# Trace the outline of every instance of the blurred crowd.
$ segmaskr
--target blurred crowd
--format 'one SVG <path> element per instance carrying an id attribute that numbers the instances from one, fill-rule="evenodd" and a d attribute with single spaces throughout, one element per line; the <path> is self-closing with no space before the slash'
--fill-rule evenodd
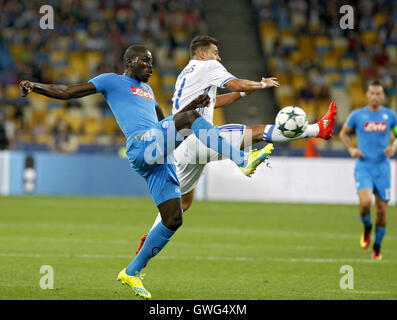
<path id="1" fill-rule="evenodd" d="M 69 131 L 65 137 L 71 136 L 81 144 L 98 144 L 123 143 L 123 138 L 104 100 L 100 97 L 65 102 L 46 99 L 33 95 L 23 98 L 19 97 L 17 84 L 24 79 L 37 82 L 69 84 L 83 82 L 98 74 L 105 72 L 122 73 L 122 56 L 126 48 L 131 44 L 140 43 L 150 47 L 154 56 L 155 69 L 150 84 L 153 86 L 158 102 L 169 109 L 169 99 L 173 92 L 176 77 L 181 68 L 189 59 L 188 47 L 191 39 L 197 34 L 206 33 L 206 25 L 204 21 L 201 0 L 49 0 L 44 3 L 52 6 L 54 13 L 54 29 L 41 30 L 39 22 L 43 14 L 38 13 L 43 1 L 0 0 L 0 110 L 2 126 L 7 133 L 10 148 L 19 148 L 31 144 L 57 145 L 54 141 L 59 141 L 58 132 Z"/>
<path id="2" fill-rule="evenodd" d="M 266 56 L 270 73 L 278 77 L 282 85 L 275 93 L 279 107 L 293 104 L 305 108 L 312 121 L 325 112 L 330 100 L 335 100 L 339 108 L 337 126 L 341 126 L 351 110 L 366 105 L 365 91 L 368 82 L 377 78 L 383 83 L 387 97 L 385 104 L 397 111 L 397 2 L 393 0 L 359 0 L 351 2 L 353 11 L 353 29 L 341 29 L 340 20 L 346 12 L 340 13 L 340 8 L 346 1 L 305 0 L 286 1 L 282 0 L 252 0 L 258 19 L 263 50 Z"/>
<path id="3" fill-rule="evenodd" d="M 170 103 L 177 75 L 189 60 L 189 44 L 194 35 L 207 33 L 202 0 L 48 0 L 45 4 L 53 6 L 54 15 L 54 29 L 41 30 L 39 22 L 43 15 L 39 13 L 42 1 L 0 0 L 0 148 L 18 149 L 35 148 L 64 152 L 110 150 L 109 146 L 124 144 L 124 139 L 104 99 L 99 95 L 68 101 L 56 101 L 35 94 L 20 98 L 17 84 L 23 79 L 40 82 L 70 84 L 84 82 L 103 72 L 122 72 L 122 56 L 125 49 L 134 42 L 147 45 L 154 55 L 154 71 L 149 83 L 156 94 L 156 99 L 169 115 L 171 107 Z M 310 122 L 325 112 L 331 100 L 336 100 L 338 107 L 337 127 L 342 125 L 350 111 L 366 104 L 365 89 L 369 80 L 378 79 L 383 82 L 387 96 L 386 104 L 397 111 L 397 2 L 392 0 L 358 0 L 354 2 L 354 30 L 342 30 L 338 21 L 343 15 L 339 10 L 344 1 L 308 0 L 250 0 L 257 15 L 261 43 L 270 75 L 278 77 L 282 86 L 274 91 L 278 106 L 298 105 L 308 113 Z"/>

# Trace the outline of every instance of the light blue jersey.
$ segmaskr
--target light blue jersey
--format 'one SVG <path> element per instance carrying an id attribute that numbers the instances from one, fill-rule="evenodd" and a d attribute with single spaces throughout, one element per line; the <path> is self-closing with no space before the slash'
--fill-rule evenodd
<path id="1" fill-rule="evenodd" d="M 384 155 L 384 151 L 389 143 L 390 133 L 393 128 L 397 126 L 397 113 L 387 108 L 382 106 L 379 112 L 371 112 L 367 106 L 352 112 L 349 116 L 346 124 L 350 129 L 354 130 L 356 135 L 359 149 L 364 153 L 365 157 L 357 159 L 360 162 L 365 162 L 378 163 L 384 161 L 388 161 L 388 158 Z"/>
<path id="2" fill-rule="evenodd" d="M 157 104 L 151 87 L 147 84 L 126 76 L 113 73 L 104 73 L 90 80 L 96 87 L 97 92 L 101 92 L 108 103 L 121 129 L 128 141 L 141 130 L 149 128 L 158 122 L 157 114 L 155 108 Z"/>
<path id="3" fill-rule="evenodd" d="M 173 198 L 180 198 L 180 189 L 175 170 L 175 165 L 167 162 L 167 156 L 179 145 L 177 143 L 169 145 L 170 140 L 172 142 L 176 140 L 177 131 L 174 124 L 173 116 L 166 118 L 159 122 L 156 110 L 157 103 L 155 99 L 154 94 L 150 86 L 144 83 L 123 75 L 118 75 L 114 73 L 104 73 L 88 81 L 94 84 L 97 92 L 101 92 L 108 103 L 119 125 L 127 140 L 126 146 L 128 159 L 135 170 L 146 179 L 149 188 L 154 201 L 156 205 Z M 158 153 L 146 152 L 150 146 L 156 146 Z"/>
<path id="4" fill-rule="evenodd" d="M 382 106 L 378 112 L 373 112 L 369 110 L 368 105 L 352 112 L 349 116 L 345 125 L 355 132 L 357 138 L 358 148 L 365 156 L 357 159 L 355 170 L 355 177 L 357 190 L 368 188 L 373 190 L 381 198 L 388 202 L 390 198 L 390 159 L 383 153 L 389 144 L 390 135 L 391 129 L 397 136 L 397 113 L 387 108 Z"/>

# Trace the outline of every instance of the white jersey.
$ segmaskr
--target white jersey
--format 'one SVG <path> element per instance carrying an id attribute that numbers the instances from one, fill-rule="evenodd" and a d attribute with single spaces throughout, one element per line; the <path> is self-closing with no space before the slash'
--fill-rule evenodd
<path id="1" fill-rule="evenodd" d="M 210 103 L 208 107 L 196 109 L 208 122 L 213 123 L 214 108 L 216 99 L 217 88 L 224 88 L 224 85 L 230 80 L 236 78 L 226 70 L 222 64 L 216 60 L 191 60 L 179 75 L 176 82 L 174 94 L 172 99 L 173 103 L 172 113 L 174 114 L 178 112 L 201 94 L 206 93 L 210 96 Z"/>

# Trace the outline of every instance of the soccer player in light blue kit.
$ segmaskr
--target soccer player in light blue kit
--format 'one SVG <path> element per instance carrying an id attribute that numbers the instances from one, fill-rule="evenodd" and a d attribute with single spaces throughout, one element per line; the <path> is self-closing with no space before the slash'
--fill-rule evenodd
<path id="1" fill-rule="evenodd" d="M 146 180 L 153 199 L 159 210 L 162 220 L 148 235 L 144 245 L 138 254 L 129 265 L 120 272 L 117 279 L 130 286 L 136 294 L 144 298 L 151 298 L 150 292 L 144 288 L 141 279 L 141 270 L 151 258 L 155 256 L 168 242 L 172 236 L 182 223 L 182 214 L 180 186 L 172 159 L 172 153 L 186 136 L 193 133 L 205 145 L 227 157 L 237 164 L 245 175 L 250 176 L 255 170 L 258 165 L 267 159 L 273 149 L 273 145 L 269 144 L 261 150 L 252 150 L 248 153 L 236 149 L 220 135 L 219 131 L 203 118 L 195 109 L 208 106 L 210 101 L 208 95 L 204 92 L 190 102 L 183 112 L 166 118 L 156 101 L 152 89 L 146 83 L 152 74 L 152 65 L 153 61 L 151 52 L 143 46 L 133 45 L 128 48 L 124 55 L 125 70 L 123 75 L 112 73 L 102 74 L 90 80 L 86 83 L 77 85 L 64 85 L 33 83 L 25 80 L 20 83 L 21 95 L 25 96 L 31 92 L 37 93 L 53 98 L 65 100 L 82 97 L 100 92 L 105 97 L 121 129 L 126 137 L 126 153 L 132 167 Z M 249 83 L 253 90 L 261 88 L 262 83 L 253 81 Z"/>
<path id="2" fill-rule="evenodd" d="M 360 240 L 360 247 L 366 250 L 370 244 L 370 236 L 372 228 L 371 217 L 372 196 L 375 195 L 375 208 L 377 216 L 375 230 L 375 239 L 372 254 L 372 258 L 378 260 L 382 259 L 381 250 L 381 244 L 386 232 L 387 216 L 387 204 L 390 199 L 391 176 L 390 173 L 390 157 L 393 157 L 397 150 L 397 139 L 395 139 L 393 144 L 389 146 L 390 134 L 391 130 L 397 138 L 397 113 L 383 106 L 382 103 L 385 97 L 383 88 L 380 82 L 376 80 L 369 85 L 366 95 L 368 100 L 368 105 L 360 109 L 354 110 L 349 116 L 340 133 L 340 137 L 352 157 L 357 159 L 354 175 L 359 199 L 359 208 L 360 218 L 364 226 L 364 230 Z M 357 138 L 358 146 L 354 148 L 349 137 L 355 132 Z"/>

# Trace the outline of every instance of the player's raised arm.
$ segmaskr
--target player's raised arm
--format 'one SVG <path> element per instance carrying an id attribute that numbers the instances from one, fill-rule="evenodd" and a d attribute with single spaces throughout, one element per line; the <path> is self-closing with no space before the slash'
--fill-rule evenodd
<path id="1" fill-rule="evenodd" d="M 364 154 L 357 148 L 353 146 L 351 140 L 350 136 L 353 134 L 353 130 L 349 128 L 346 124 L 344 124 L 339 134 L 339 136 L 342 142 L 343 142 L 349 153 L 352 158 L 364 157 Z"/>
<path id="2" fill-rule="evenodd" d="M 97 93 L 96 88 L 91 82 L 75 85 L 67 85 L 49 84 L 45 84 L 27 81 L 28 80 L 22 80 L 19 85 L 21 92 L 21 96 L 23 97 L 27 96 L 30 92 L 34 92 L 51 98 L 63 100 L 67 100 L 86 96 Z"/>
<path id="3" fill-rule="evenodd" d="M 219 95 L 217 95 L 216 99 L 215 108 L 225 107 L 231 104 L 239 99 L 244 96 L 252 93 L 257 90 L 263 89 L 264 88 L 279 87 L 280 85 L 275 77 L 269 78 L 262 78 L 261 82 L 257 82 L 248 80 L 238 79 L 233 79 L 226 83 L 224 86 L 235 92 Z M 248 88 L 252 88 L 253 85 L 256 89 L 245 90 L 243 91 L 235 90 L 248 85 L 247 89 Z"/>
<path id="4" fill-rule="evenodd" d="M 280 85 L 277 80 L 278 79 L 273 77 L 271 78 L 263 78 L 260 82 L 243 79 L 232 79 L 225 84 L 225 88 L 226 87 L 232 91 L 237 92 L 248 92 L 255 91 L 261 89 L 275 87 L 279 87 Z"/>

